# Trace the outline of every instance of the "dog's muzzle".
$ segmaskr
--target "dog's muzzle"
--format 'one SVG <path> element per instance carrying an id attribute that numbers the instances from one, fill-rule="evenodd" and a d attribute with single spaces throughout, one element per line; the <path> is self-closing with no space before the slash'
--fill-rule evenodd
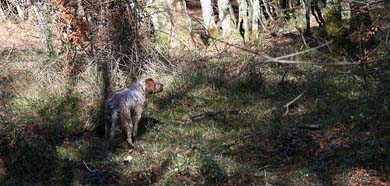
<path id="1" fill-rule="evenodd" d="M 159 83 L 156 83 L 156 88 L 155 86 L 156 90 L 156 93 L 163 91 L 163 84 Z"/>

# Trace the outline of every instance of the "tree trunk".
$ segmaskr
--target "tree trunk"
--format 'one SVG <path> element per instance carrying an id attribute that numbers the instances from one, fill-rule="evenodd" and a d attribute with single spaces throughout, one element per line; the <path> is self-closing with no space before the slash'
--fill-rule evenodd
<path id="1" fill-rule="evenodd" d="M 203 19 L 205 28 L 207 29 L 210 35 L 214 37 L 217 33 L 218 32 L 216 27 L 213 10 L 211 0 L 200 0 L 202 11 Z"/>
<path id="2" fill-rule="evenodd" d="M 1 4 L 0 5 L 0 21 L 5 20 L 6 20 L 6 16 L 4 12 Z"/>
<path id="3" fill-rule="evenodd" d="M 238 20 L 239 28 L 239 32 L 243 39 L 244 43 L 249 39 L 249 19 L 247 15 L 248 15 L 248 5 L 246 0 L 238 0 L 239 8 L 239 22 Z"/>
<path id="4" fill-rule="evenodd" d="M 270 8 L 268 0 L 262 0 L 263 2 L 263 4 L 265 8 L 266 12 L 271 20 L 274 21 L 274 19 L 272 15 L 269 6 Z"/>
<path id="5" fill-rule="evenodd" d="M 311 8 L 310 4 L 310 0 L 301 0 L 301 3 L 305 11 L 305 21 L 306 25 L 305 34 L 310 35 L 310 8 Z"/>
<path id="6" fill-rule="evenodd" d="M 192 22 L 191 17 L 187 9 L 187 5 L 185 0 L 182 0 L 183 7 L 186 18 L 187 16 L 188 24 L 188 33 L 191 33 L 193 28 L 192 27 Z"/>
<path id="7" fill-rule="evenodd" d="M 159 30 L 160 26 L 158 20 L 158 8 L 157 4 L 155 0 L 148 0 L 148 3 L 151 8 L 149 11 L 150 17 L 151 17 L 151 21 L 153 28 L 155 31 Z"/>
<path id="8" fill-rule="evenodd" d="M 229 4 L 229 10 L 230 16 L 232 20 L 234 27 L 237 27 L 238 23 L 237 24 L 237 19 L 234 13 L 234 10 L 231 4 Z"/>
<path id="9" fill-rule="evenodd" d="M 16 4 L 15 2 L 15 6 L 17 10 L 18 16 L 18 17 L 21 22 L 25 20 L 26 16 L 25 15 L 25 11 L 22 4 Z"/>
<path id="10" fill-rule="evenodd" d="M 268 30 L 268 25 L 269 25 L 265 16 L 265 14 L 262 8 L 261 7 L 260 5 L 259 11 L 260 15 L 259 14 L 260 18 L 259 16 L 260 25 L 261 24 L 264 31 L 268 31 L 269 29 Z"/>
<path id="11" fill-rule="evenodd" d="M 255 39 L 257 39 L 259 34 L 259 30 L 260 14 L 260 4 L 259 0 L 253 0 L 253 12 L 252 23 L 252 27 L 253 37 L 254 35 Z"/>
<path id="12" fill-rule="evenodd" d="M 229 0 L 218 0 L 218 4 L 219 18 L 221 23 L 222 31 L 222 36 L 226 37 L 227 36 L 231 33 L 232 22 L 231 19 L 231 15 L 229 7 Z"/>
<path id="13" fill-rule="evenodd" d="M 36 5 L 34 5 L 33 8 L 35 15 L 37 19 L 38 25 L 40 29 L 41 35 L 41 48 L 47 52 L 49 52 L 49 55 L 51 55 L 54 50 L 51 42 L 49 36 L 50 32 L 50 28 L 48 27 L 47 22 L 42 14 L 42 10 L 38 8 L 40 7 Z"/>

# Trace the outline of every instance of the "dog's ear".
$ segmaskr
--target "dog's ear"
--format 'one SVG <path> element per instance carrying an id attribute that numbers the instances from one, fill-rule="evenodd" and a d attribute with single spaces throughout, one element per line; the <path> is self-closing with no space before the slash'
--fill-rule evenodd
<path id="1" fill-rule="evenodd" d="M 149 93 L 149 94 L 157 92 L 156 91 L 156 89 L 154 80 L 151 78 L 149 78 L 144 81 L 145 83 L 145 92 Z"/>

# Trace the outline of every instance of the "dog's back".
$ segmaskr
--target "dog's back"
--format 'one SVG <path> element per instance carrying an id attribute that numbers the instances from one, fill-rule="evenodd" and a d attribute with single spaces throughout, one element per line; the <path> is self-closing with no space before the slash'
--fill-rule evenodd
<path id="1" fill-rule="evenodd" d="M 137 83 L 128 88 L 126 88 L 121 91 L 116 93 L 110 97 L 106 104 L 106 111 L 107 113 L 111 113 L 114 111 L 118 111 L 119 108 L 120 110 L 120 104 L 124 104 L 129 107 L 132 108 L 136 106 L 137 105 L 144 105 L 145 101 L 145 96 L 142 85 L 139 81 Z"/>

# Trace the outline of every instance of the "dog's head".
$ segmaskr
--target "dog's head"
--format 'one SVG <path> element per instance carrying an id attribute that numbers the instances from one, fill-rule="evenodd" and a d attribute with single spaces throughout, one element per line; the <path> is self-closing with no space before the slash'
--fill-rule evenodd
<path id="1" fill-rule="evenodd" d="M 159 92 L 163 91 L 163 84 L 156 82 L 151 78 L 149 78 L 144 80 L 145 86 L 145 92 L 147 92 L 149 94 L 159 93 Z"/>

